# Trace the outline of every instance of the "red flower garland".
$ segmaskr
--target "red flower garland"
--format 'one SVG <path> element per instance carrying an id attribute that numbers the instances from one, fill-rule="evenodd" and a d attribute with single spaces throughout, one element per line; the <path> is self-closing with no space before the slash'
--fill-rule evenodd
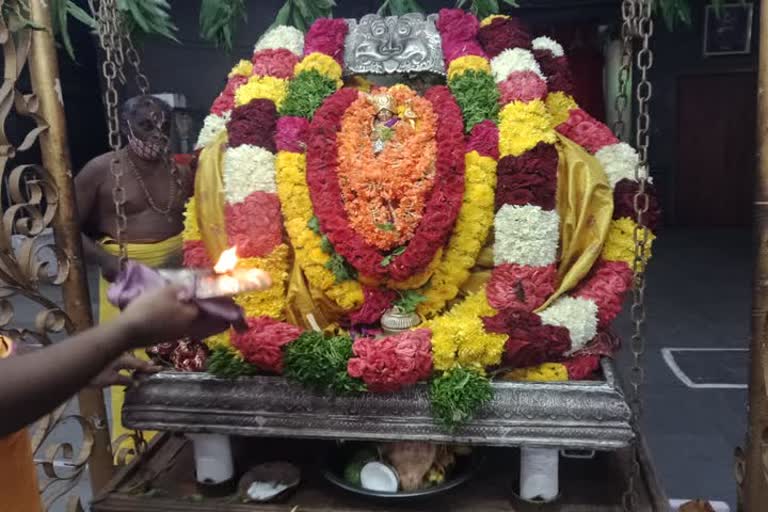
<path id="1" fill-rule="evenodd" d="M 534 50 L 533 53 L 542 71 L 547 78 L 547 82 L 550 92 L 563 92 L 569 95 L 573 96 L 574 90 L 574 84 L 573 79 L 568 61 L 565 56 L 556 57 L 548 50 L 540 49 L 542 50 Z"/>
<path id="2" fill-rule="evenodd" d="M 282 348 L 300 336 L 303 332 L 300 328 L 290 324 L 278 321 L 268 317 L 247 318 L 248 330 L 241 332 L 232 331 L 231 341 L 233 346 L 239 350 L 245 360 L 263 370 L 279 374 L 283 372 L 283 355 Z"/>
<path id="3" fill-rule="evenodd" d="M 531 312 L 543 304 L 550 295 L 554 293 L 557 274 L 557 266 L 553 264 L 542 267 L 537 267 L 507 263 L 495 267 L 486 288 L 487 297 L 490 305 L 497 310 L 509 310 L 521 312 Z"/>
<path id="4" fill-rule="evenodd" d="M 618 219 L 624 217 L 628 217 L 636 221 L 636 214 L 634 204 L 634 198 L 639 189 L 639 183 L 633 180 L 627 179 L 622 179 L 616 185 L 614 189 L 614 209 L 613 218 Z M 642 218 L 643 222 L 649 229 L 655 233 L 661 222 L 661 209 L 654 185 L 647 181 L 646 186 L 646 191 L 649 197 L 648 211 L 643 214 Z"/>
<path id="5" fill-rule="evenodd" d="M 254 191 L 243 201 L 236 204 L 226 204 L 225 209 L 225 218 L 228 237 L 230 246 L 237 246 L 239 255 L 244 258 L 267 256 L 278 245 L 282 242 L 282 220 L 279 199 L 275 194 L 268 193 L 261 191 Z"/>
<path id="6" fill-rule="evenodd" d="M 315 52 L 325 54 L 330 56 L 343 67 L 344 43 L 348 30 L 348 25 L 344 19 L 336 18 L 332 19 L 326 18 L 319 18 L 311 26 L 305 37 L 304 56 L 309 55 Z"/>
<path id="7" fill-rule="evenodd" d="M 226 124 L 228 135 L 228 143 L 231 148 L 246 144 L 261 147 L 273 153 L 276 151 L 275 138 L 277 119 L 277 110 L 274 103 L 267 99 L 255 99 L 245 105 L 235 108 L 232 112 L 230 121 Z"/>
<path id="8" fill-rule="evenodd" d="M 557 131 L 569 138 L 575 141 L 593 154 L 602 148 L 606 146 L 618 143 L 619 141 L 609 127 L 594 118 L 581 108 L 570 110 L 570 115 L 568 119 L 557 127 Z"/>
<path id="9" fill-rule="evenodd" d="M 393 290 L 380 288 L 364 287 L 363 291 L 364 295 L 364 303 L 359 309 L 349 314 L 349 320 L 353 326 L 374 324 L 379 321 L 384 312 L 390 307 L 397 297 L 397 293 Z"/>
<path id="10" fill-rule="evenodd" d="M 306 152 L 309 126 L 309 122 L 305 117 L 286 116 L 278 119 L 275 140 L 278 151 L 286 151 L 300 153 Z"/>
<path id="11" fill-rule="evenodd" d="M 358 96 L 358 90 L 344 88 L 330 96 L 317 111 L 310 126 L 307 159 L 307 180 L 314 209 L 322 230 L 328 237 L 337 252 L 364 275 L 377 278 L 391 277 L 396 280 L 403 280 L 426 269 L 438 248 L 443 246 L 449 236 L 462 202 L 464 187 L 464 137 L 461 111 L 447 88 L 440 86 L 429 89 L 425 96 L 438 114 L 438 127 L 437 131 L 438 151 L 435 184 L 426 203 L 423 218 L 403 254 L 394 258 L 390 265 L 382 266 L 382 254 L 366 243 L 350 226 L 342 201 L 341 191 L 336 173 L 337 161 L 336 138 L 344 112 Z"/>
<path id="12" fill-rule="evenodd" d="M 188 241 L 183 241 L 183 266 L 189 268 L 194 268 L 209 269 L 213 267 L 213 264 L 207 252 L 207 250 L 203 241 L 198 240 Z"/>
<path id="13" fill-rule="evenodd" d="M 525 24 L 520 20 L 516 18 L 508 18 L 501 17 L 493 19 L 488 25 L 480 27 L 477 38 L 489 58 L 494 58 L 505 50 L 511 48 L 522 48 L 529 49 L 531 45 L 531 36 Z"/>
<path id="14" fill-rule="evenodd" d="M 348 372 L 350 376 L 362 379 L 370 391 L 383 393 L 390 392 L 395 392 L 405 387 L 416 383 L 429 377 L 432 369 L 431 346 L 431 331 L 427 329 L 417 329 L 381 339 L 359 338 L 354 342 L 353 349 L 355 356 L 348 361 Z"/>
<path id="15" fill-rule="evenodd" d="M 566 369 L 569 380 L 585 380 L 593 376 L 600 366 L 601 357 L 593 355 L 585 355 L 571 358 L 566 360 L 561 363 Z"/>
<path id="16" fill-rule="evenodd" d="M 229 79 L 224 89 L 212 104 L 210 111 L 213 114 L 221 116 L 234 108 L 235 100 L 235 91 L 242 85 L 248 82 L 248 77 L 237 75 Z"/>
<path id="17" fill-rule="evenodd" d="M 490 157 L 497 161 L 500 155 L 499 150 L 499 133 L 497 125 L 488 119 L 477 124 L 472 128 L 467 145 L 466 152 L 476 151 L 482 156 Z"/>
<path id="18" fill-rule="evenodd" d="M 497 210 L 505 204 L 520 205 L 532 204 L 546 210 L 554 210 L 556 202 L 557 174 L 559 157 L 556 148 L 551 144 L 541 142 L 531 150 L 517 157 L 507 155 L 498 162 L 496 196 L 495 201 Z"/>
<path id="19" fill-rule="evenodd" d="M 624 295 L 631 286 L 633 273 L 625 261 L 610 261 L 600 260 L 592 269 L 588 275 L 573 292 L 574 296 L 592 300 L 598 305 L 598 328 L 607 328 L 621 311 Z"/>
<path id="20" fill-rule="evenodd" d="M 289 79 L 293 78 L 295 65 L 299 62 L 299 58 L 292 52 L 283 48 L 261 50 L 253 54 L 252 58 L 253 70 L 252 74 L 258 76 L 267 76 L 284 79 Z"/>
<path id="21" fill-rule="evenodd" d="M 509 338 L 506 343 L 503 358 L 505 365 L 521 368 L 533 366 L 557 359 L 561 354 L 570 349 L 571 345 L 569 331 L 563 327 L 543 325 L 540 318 L 537 314 L 516 312 L 508 310 L 491 317 L 484 317 L 483 321 L 486 331 L 502 334 L 507 334 Z"/>

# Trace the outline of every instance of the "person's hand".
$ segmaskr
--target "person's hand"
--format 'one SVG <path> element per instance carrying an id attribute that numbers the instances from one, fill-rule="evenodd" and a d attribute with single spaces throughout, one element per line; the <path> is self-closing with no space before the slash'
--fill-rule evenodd
<path id="1" fill-rule="evenodd" d="M 182 287 L 172 285 L 146 292 L 130 303 L 117 320 L 125 330 L 129 345 L 126 349 L 144 347 L 167 341 L 174 341 L 186 337 L 202 339 L 230 328 L 227 322 L 202 315 L 197 305 L 190 301 L 186 290 Z"/>
<path id="2" fill-rule="evenodd" d="M 162 370 L 162 367 L 155 365 L 149 361 L 144 361 L 130 354 L 125 354 L 110 364 L 98 375 L 91 381 L 90 386 L 99 388 L 117 385 L 126 386 L 130 386 L 135 383 L 134 374 L 149 374 L 156 373 Z M 129 370 L 131 374 L 121 373 L 122 370 Z"/>
<path id="3" fill-rule="evenodd" d="M 106 281 L 111 283 L 115 281 L 120 271 L 120 267 L 119 258 L 111 255 L 106 255 L 99 261 L 99 265 L 102 275 Z"/>

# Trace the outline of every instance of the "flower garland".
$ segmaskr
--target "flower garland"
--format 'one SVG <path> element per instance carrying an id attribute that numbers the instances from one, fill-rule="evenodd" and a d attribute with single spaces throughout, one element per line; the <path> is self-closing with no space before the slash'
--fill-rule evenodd
<path id="1" fill-rule="evenodd" d="M 396 280 L 402 280 L 422 271 L 428 266 L 438 248 L 447 240 L 459 209 L 463 192 L 463 138 L 461 134 L 461 113 L 446 87 L 433 87 L 425 96 L 438 114 L 437 140 L 438 144 L 435 185 L 426 206 L 423 218 L 406 248 L 388 259 L 366 243 L 350 226 L 343 206 L 337 171 L 337 155 L 336 138 L 344 113 L 358 98 L 358 91 L 351 89 L 342 89 L 329 98 L 317 112 L 311 126 L 309 140 L 307 178 L 314 208 L 322 229 L 338 253 L 348 261 L 363 275 L 379 280 L 389 276 Z"/>
<path id="2" fill-rule="evenodd" d="M 426 196 L 433 186 L 435 176 L 434 163 L 437 150 L 435 140 L 436 117 L 429 102 L 417 96 L 415 92 L 405 87 L 390 88 L 390 93 L 398 105 L 409 104 L 418 118 L 418 123 L 400 122 L 395 125 L 394 134 L 380 154 L 375 154 L 367 128 L 376 114 L 375 107 L 362 95 L 352 104 L 344 115 L 338 137 L 338 177 L 344 203 L 351 225 L 367 243 L 381 250 L 390 250 L 403 244 L 410 239 L 421 220 Z"/>

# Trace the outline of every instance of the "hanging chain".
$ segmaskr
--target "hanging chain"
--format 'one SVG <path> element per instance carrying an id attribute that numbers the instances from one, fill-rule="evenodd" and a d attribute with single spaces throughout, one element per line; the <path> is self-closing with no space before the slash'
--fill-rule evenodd
<path id="1" fill-rule="evenodd" d="M 635 131 L 636 145 L 639 155 L 639 164 L 635 170 L 635 177 L 638 187 L 633 199 L 636 224 L 633 233 L 634 243 L 632 305 L 630 313 L 633 329 L 630 346 L 633 358 L 629 379 L 628 400 L 632 412 L 635 435 L 628 485 L 623 497 L 623 512 L 636 512 L 639 508 L 639 490 L 641 471 L 639 445 L 640 424 L 643 411 L 641 396 L 641 389 L 645 379 L 643 360 L 645 349 L 644 326 L 646 318 L 645 299 L 645 271 L 647 260 L 648 230 L 645 224 L 650 201 L 647 189 L 649 173 L 650 115 L 650 102 L 652 95 L 652 87 L 648 74 L 653 64 L 653 54 L 649 44 L 654 30 L 652 15 L 652 0 L 624 0 L 622 4 L 622 38 L 623 46 L 622 67 L 619 78 L 621 90 L 615 106 L 619 115 L 616 125 L 617 135 L 623 135 L 624 126 L 623 117 L 629 101 L 627 91 L 632 69 L 632 50 L 636 37 L 641 45 L 635 60 L 640 75 L 636 90 L 637 110 Z"/>
<path id="2" fill-rule="evenodd" d="M 122 33 L 125 34 L 125 43 L 126 47 L 125 56 L 129 64 L 133 67 L 136 81 L 137 87 L 141 95 L 145 95 L 149 94 L 150 84 L 145 74 L 141 70 L 141 62 L 139 54 L 136 50 L 127 28 L 123 26 L 123 30 Z"/>
<path id="3" fill-rule="evenodd" d="M 97 14 L 99 40 L 105 54 L 102 66 L 102 70 L 106 83 L 106 89 L 104 97 L 108 121 L 108 137 L 112 155 L 110 162 L 110 171 L 113 178 L 113 188 L 112 193 L 116 216 L 116 238 L 119 248 L 120 269 L 128 258 L 123 238 L 127 227 L 127 217 L 125 213 L 126 192 L 123 186 L 123 178 L 124 170 L 119 160 L 118 152 L 122 144 L 121 138 L 116 81 L 122 72 L 123 52 L 123 40 L 119 33 L 120 25 L 116 0 L 99 0 L 96 7 L 96 0 L 89 0 L 91 11 Z"/>
<path id="4" fill-rule="evenodd" d="M 624 121 L 624 117 L 629 104 L 629 91 L 632 69 L 633 30 L 632 23 L 636 16 L 636 6 L 634 0 L 623 0 L 621 9 L 622 11 L 622 24 L 620 33 L 622 45 L 622 54 L 620 64 L 618 79 L 619 90 L 614 105 L 617 117 L 613 127 L 614 134 L 622 140 L 626 140 L 629 136 L 626 132 L 627 127 Z"/>

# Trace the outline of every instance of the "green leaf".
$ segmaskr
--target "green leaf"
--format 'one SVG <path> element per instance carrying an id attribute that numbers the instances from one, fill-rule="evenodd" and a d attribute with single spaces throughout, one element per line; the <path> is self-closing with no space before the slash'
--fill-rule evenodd
<path id="1" fill-rule="evenodd" d="M 316 234 L 318 235 L 322 234 L 321 233 L 319 222 L 319 219 L 315 216 L 313 216 L 307 223 L 307 227 Z"/>
<path id="2" fill-rule="evenodd" d="M 431 381 L 429 390 L 431 405 L 435 418 L 451 431 L 471 420 L 480 408 L 492 400 L 493 396 L 493 390 L 489 379 L 484 375 L 476 371 L 460 367 L 456 367 L 445 372 Z"/>
<path id="3" fill-rule="evenodd" d="M 252 376 L 258 374 L 258 369 L 250 364 L 243 360 L 241 355 L 232 349 L 224 348 L 214 348 L 207 361 L 207 371 L 213 375 L 222 378 L 232 379 L 244 376 Z"/>
<path id="4" fill-rule="evenodd" d="M 357 273 L 355 269 L 348 263 L 344 257 L 333 251 L 329 260 L 325 263 L 325 268 L 331 271 L 334 275 L 337 283 L 356 279 Z"/>
<path id="5" fill-rule="evenodd" d="M 426 301 L 426 297 L 422 295 L 415 290 L 406 290 L 399 293 L 399 299 L 394 302 L 393 306 L 405 314 L 410 314 L 415 312 L 419 304 Z"/>
<path id="6" fill-rule="evenodd" d="M 326 235 L 322 235 L 321 240 L 321 249 L 324 253 L 329 254 L 333 254 L 335 253 L 335 249 Z"/>
<path id="7" fill-rule="evenodd" d="M 403 254 L 406 250 L 406 248 L 405 246 L 401 246 L 394 249 L 391 254 L 394 256 L 398 256 Z"/>
<path id="8" fill-rule="evenodd" d="M 270 25 L 270 29 L 276 26 L 288 24 L 290 17 L 290 12 L 291 8 L 290 1 L 286 1 L 284 5 L 280 9 L 277 14 L 275 20 L 271 26 Z"/>
<path id="9" fill-rule="evenodd" d="M 74 18 L 90 28 L 95 29 L 98 27 L 96 20 L 92 17 L 90 13 L 86 11 L 70 0 L 67 0 L 67 12 Z"/>
<path id="10" fill-rule="evenodd" d="M 347 372 L 348 360 L 353 357 L 352 340 L 349 336 L 327 336 L 323 333 L 311 331 L 303 334 L 283 348 L 284 374 L 288 379 L 298 382 L 303 385 L 321 392 L 329 391 L 339 394 L 355 393 L 365 391 L 365 386 L 362 381 L 351 377 Z"/>
<path id="11" fill-rule="evenodd" d="M 376 227 L 381 230 L 383 231 L 390 232 L 395 231 L 395 225 L 391 223 L 384 223 L 382 224 L 377 224 Z"/>

